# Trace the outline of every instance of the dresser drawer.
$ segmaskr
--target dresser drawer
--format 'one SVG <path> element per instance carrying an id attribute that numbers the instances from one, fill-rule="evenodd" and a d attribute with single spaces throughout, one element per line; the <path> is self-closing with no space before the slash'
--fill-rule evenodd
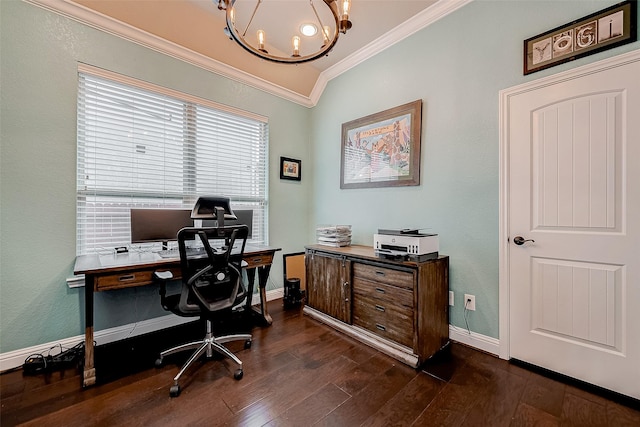
<path id="1" fill-rule="evenodd" d="M 353 272 L 354 278 L 360 278 L 367 279 L 374 282 L 378 282 L 413 290 L 415 281 L 414 276 L 411 272 L 402 271 L 366 264 L 358 263 L 354 263 L 353 268 Z"/>
<path id="2" fill-rule="evenodd" d="M 365 297 L 354 297 L 353 306 L 353 324 L 369 330 L 377 335 L 406 346 L 412 348 L 413 344 L 414 331 L 413 324 L 413 309 L 406 307 L 386 304 L 382 301 Z"/>
<path id="3" fill-rule="evenodd" d="M 381 302 L 388 306 L 406 307 L 412 309 L 414 306 L 414 293 L 410 290 L 400 287 L 388 285 L 383 283 L 375 282 L 357 277 L 353 278 L 353 287 L 354 299 L 364 297 Z"/>
<path id="4" fill-rule="evenodd" d="M 153 283 L 153 271 L 147 270 L 141 270 L 137 271 L 131 271 L 97 276 L 95 279 L 95 291 L 102 291 L 147 285 Z M 177 279 L 181 277 L 181 269 L 177 267 L 166 269 L 172 272 L 173 276 Z"/>

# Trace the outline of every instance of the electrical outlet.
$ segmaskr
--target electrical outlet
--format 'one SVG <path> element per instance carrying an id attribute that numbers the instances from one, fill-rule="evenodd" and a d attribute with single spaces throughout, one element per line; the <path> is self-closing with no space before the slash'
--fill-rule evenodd
<path id="1" fill-rule="evenodd" d="M 449 291 L 449 304 L 450 306 L 454 306 L 454 293 L 453 291 Z"/>
<path id="2" fill-rule="evenodd" d="M 465 304 L 465 308 L 471 311 L 475 311 L 476 310 L 475 301 L 475 295 L 465 294 L 464 297 Z"/>

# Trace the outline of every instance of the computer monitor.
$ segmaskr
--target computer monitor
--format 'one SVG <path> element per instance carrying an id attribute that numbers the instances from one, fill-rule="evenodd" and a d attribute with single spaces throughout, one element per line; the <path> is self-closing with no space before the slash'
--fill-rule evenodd
<path id="1" fill-rule="evenodd" d="M 225 220 L 224 224 L 225 226 L 242 224 L 247 225 L 248 229 L 248 233 L 247 240 L 252 238 L 253 211 L 254 210 L 233 210 L 234 213 L 237 219 L 235 220 Z M 202 227 L 213 227 L 217 226 L 217 222 L 214 220 L 202 220 Z"/>
<path id="2" fill-rule="evenodd" d="M 131 243 L 163 242 L 163 247 L 167 248 L 167 242 L 177 240 L 177 234 L 179 230 L 185 227 L 191 227 L 195 224 L 191 218 L 191 209 L 161 209 L 139 208 L 133 208 L 130 215 L 131 221 Z"/>

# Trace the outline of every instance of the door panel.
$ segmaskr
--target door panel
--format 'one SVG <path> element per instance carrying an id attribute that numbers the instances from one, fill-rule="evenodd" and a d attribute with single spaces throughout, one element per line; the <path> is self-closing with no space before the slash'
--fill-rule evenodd
<path id="1" fill-rule="evenodd" d="M 594 345 L 614 351 L 621 351 L 622 308 L 626 302 L 622 298 L 622 267 L 602 264 L 532 258 L 532 331 L 553 338 L 572 342 L 579 345 Z"/>
<path id="2" fill-rule="evenodd" d="M 532 180 L 534 184 L 534 227 L 551 228 L 587 228 L 591 231 L 615 229 L 616 213 L 620 212 L 621 201 L 615 190 L 620 188 L 622 170 L 620 166 L 622 137 L 615 138 L 621 131 L 623 93 L 619 91 L 583 96 L 557 102 L 533 112 L 533 131 L 532 142 L 534 167 Z"/>
<path id="3" fill-rule="evenodd" d="M 509 319 L 509 356 L 640 399 L 640 190 L 640 93 L 640 55 L 636 54 L 634 60 L 540 86 L 511 96 L 508 107 L 508 233 L 511 241 L 508 247 Z M 533 240 L 519 245 L 512 240 L 516 235 Z"/>
<path id="4" fill-rule="evenodd" d="M 350 280 L 351 262 L 343 257 L 338 257 L 311 251 L 305 258 L 306 265 L 307 289 L 306 305 L 316 309 L 345 323 L 351 324 L 351 289 Z"/>

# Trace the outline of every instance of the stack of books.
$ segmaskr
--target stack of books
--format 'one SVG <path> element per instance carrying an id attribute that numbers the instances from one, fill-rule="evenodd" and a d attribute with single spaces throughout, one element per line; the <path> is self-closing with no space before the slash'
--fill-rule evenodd
<path id="1" fill-rule="evenodd" d="M 317 243 L 322 245 L 336 247 L 351 246 L 351 225 L 321 225 L 316 228 Z"/>

